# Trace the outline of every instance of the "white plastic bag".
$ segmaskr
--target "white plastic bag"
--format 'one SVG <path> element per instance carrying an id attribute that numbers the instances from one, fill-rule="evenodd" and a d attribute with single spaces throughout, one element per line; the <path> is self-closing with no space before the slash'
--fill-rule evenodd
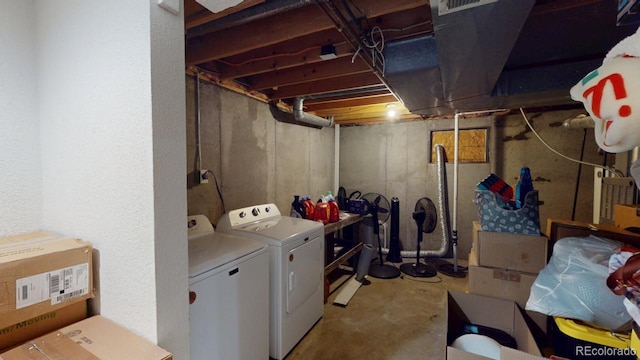
<path id="1" fill-rule="evenodd" d="M 624 297 L 617 295 L 610 291 L 606 284 L 606 280 L 609 274 L 608 266 L 609 258 L 621 244 L 613 240 L 592 236 L 587 237 L 569 237 L 558 240 L 554 246 L 552 256 L 548 264 L 538 275 L 531 288 L 530 296 L 525 308 L 551 316 L 556 316 L 581 320 L 609 330 L 619 330 L 628 327 L 631 319 L 623 303 Z"/>

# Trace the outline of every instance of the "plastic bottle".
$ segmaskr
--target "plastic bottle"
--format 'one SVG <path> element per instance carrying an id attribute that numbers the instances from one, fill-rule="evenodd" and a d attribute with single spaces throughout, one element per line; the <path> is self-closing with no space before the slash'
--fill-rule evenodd
<path id="1" fill-rule="evenodd" d="M 530 173 L 530 169 L 527 167 L 523 167 L 520 172 L 520 176 L 516 185 L 516 192 L 515 196 L 516 204 L 516 208 L 519 209 L 523 207 L 525 202 L 526 194 L 533 190 L 533 185 Z"/>
<path id="2" fill-rule="evenodd" d="M 314 204 L 310 197 L 311 196 L 307 196 L 302 199 L 302 202 L 305 207 L 305 217 L 306 219 L 315 220 L 315 202 Z"/>
<path id="3" fill-rule="evenodd" d="M 329 211 L 329 222 L 332 223 L 339 222 L 340 220 L 339 207 L 336 201 L 335 201 L 331 199 L 328 203 Z"/>
<path id="4" fill-rule="evenodd" d="M 294 200 L 291 205 L 291 207 L 290 216 L 296 218 L 305 218 L 306 214 L 306 211 L 305 206 L 300 200 L 300 196 L 298 195 L 294 195 Z"/>
<path id="5" fill-rule="evenodd" d="M 327 202 L 331 201 L 335 201 L 334 196 L 333 198 L 332 191 L 330 190 L 328 190 L 325 195 L 325 198 Z"/>
<path id="6" fill-rule="evenodd" d="M 330 217 L 330 211 L 328 198 L 326 195 L 322 195 L 319 199 L 315 206 L 315 220 L 320 221 L 324 224 L 328 224 Z"/>

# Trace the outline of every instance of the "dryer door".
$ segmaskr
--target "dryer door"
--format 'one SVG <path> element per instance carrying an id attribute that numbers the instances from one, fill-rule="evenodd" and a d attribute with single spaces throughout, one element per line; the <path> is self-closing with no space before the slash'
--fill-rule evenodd
<path id="1" fill-rule="evenodd" d="M 316 237 L 295 248 L 290 250 L 286 261 L 287 275 L 287 313 L 290 314 L 294 312 L 321 287 L 322 289 L 324 267 L 323 266 L 323 256 L 322 237 Z"/>

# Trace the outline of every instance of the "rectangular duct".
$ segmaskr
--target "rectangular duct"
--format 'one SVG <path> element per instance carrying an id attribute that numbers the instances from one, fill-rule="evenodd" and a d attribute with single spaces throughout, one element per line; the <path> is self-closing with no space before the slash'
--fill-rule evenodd
<path id="1" fill-rule="evenodd" d="M 458 11 L 464 10 L 475 7 L 485 5 L 491 3 L 499 1 L 497 0 L 438 0 L 438 15 L 440 16 L 444 15 Z"/>
<path id="2" fill-rule="evenodd" d="M 440 115 L 453 114 L 452 110 L 445 105 L 443 97 L 435 38 L 429 34 L 424 36 L 394 41 L 386 44 L 384 49 L 385 67 L 384 76 L 397 94 L 402 100 L 406 108 L 414 114 L 436 114 Z"/>

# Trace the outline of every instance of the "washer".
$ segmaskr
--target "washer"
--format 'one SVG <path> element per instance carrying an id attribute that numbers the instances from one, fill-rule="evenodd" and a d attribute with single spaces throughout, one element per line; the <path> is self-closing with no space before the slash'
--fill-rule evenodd
<path id="1" fill-rule="evenodd" d="M 230 211 L 221 217 L 217 225 L 218 231 L 236 234 L 260 241 L 268 246 L 270 255 L 270 309 L 269 356 L 275 359 L 283 359 L 323 315 L 324 299 L 324 227 L 322 223 L 282 215 L 275 204 L 263 204 Z"/>
<path id="2" fill-rule="evenodd" d="M 269 355 L 269 279 L 268 275 L 269 261 L 268 247 L 263 243 L 240 236 L 215 232 L 209 220 L 204 215 L 188 216 L 190 327 L 190 347 L 191 359 L 197 360 L 212 359 L 267 359 Z"/>

